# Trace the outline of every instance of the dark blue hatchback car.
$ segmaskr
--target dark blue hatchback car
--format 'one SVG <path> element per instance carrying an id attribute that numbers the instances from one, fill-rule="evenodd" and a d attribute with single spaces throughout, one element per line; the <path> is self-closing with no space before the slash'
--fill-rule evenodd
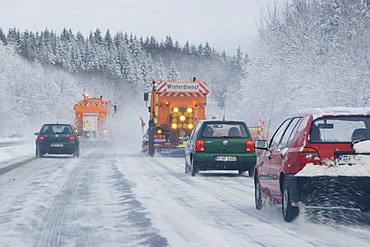
<path id="1" fill-rule="evenodd" d="M 34 134 L 37 135 L 36 144 L 36 157 L 42 157 L 46 154 L 70 154 L 74 157 L 78 157 L 80 153 L 80 144 L 79 139 L 74 127 L 69 124 L 44 124 L 40 130 L 41 131 Z"/>

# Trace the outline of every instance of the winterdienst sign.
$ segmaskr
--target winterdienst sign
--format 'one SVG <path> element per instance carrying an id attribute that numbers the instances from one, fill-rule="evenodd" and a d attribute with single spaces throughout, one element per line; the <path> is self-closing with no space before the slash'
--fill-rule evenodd
<path id="1" fill-rule="evenodd" d="M 166 87 L 166 91 L 183 91 L 194 92 L 198 92 L 199 90 L 199 84 L 182 83 L 182 84 L 177 83 L 173 83 L 167 82 Z"/>
<path id="2" fill-rule="evenodd" d="M 207 95 L 209 91 L 208 86 L 206 82 L 199 81 L 195 82 L 187 81 L 162 81 L 160 82 L 159 82 L 156 88 L 157 94 L 158 92 L 160 96 L 188 96 L 201 97 Z"/>

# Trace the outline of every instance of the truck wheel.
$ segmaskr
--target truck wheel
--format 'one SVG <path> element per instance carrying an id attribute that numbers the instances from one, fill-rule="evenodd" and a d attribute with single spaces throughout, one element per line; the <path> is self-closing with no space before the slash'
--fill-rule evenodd
<path id="1" fill-rule="evenodd" d="M 186 158 L 185 161 L 185 174 L 188 174 L 190 172 L 190 168 L 186 161 Z"/>
<path id="2" fill-rule="evenodd" d="M 257 210 L 261 210 L 263 205 L 263 195 L 258 178 L 258 176 L 255 176 L 255 206 Z"/>
<path id="3" fill-rule="evenodd" d="M 282 202 L 282 209 L 283 217 L 286 222 L 290 222 L 297 216 L 299 212 L 299 208 L 295 206 L 292 205 L 291 195 L 291 191 L 287 183 L 284 181 L 283 189 Z"/>
<path id="4" fill-rule="evenodd" d="M 193 177 L 198 173 L 198 169 L 195 163 L 194 164 L 194 159 L 192 159 L 191 163 L 192 161 L 191 168 L 191 176 L 193 176 Z"/>

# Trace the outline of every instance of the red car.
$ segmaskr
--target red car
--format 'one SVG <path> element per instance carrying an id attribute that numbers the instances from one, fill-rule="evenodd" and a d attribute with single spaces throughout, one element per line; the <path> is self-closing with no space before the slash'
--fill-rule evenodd
<path id="1" fill-rule="evenodd" d="M 264 199 L 268 198 L 274 202 L 282 205 L 282 213 L 285 221 L 290 222 L 298 215 L 301 205 L 306 207 L 343 208 L 349 208 L 369 212 L 370 201 L 370 108 L 329 108 L 325 109 L 312 109 L 285 120 L 276 131 L 269 142 L 265 140 L 256 140 L 255 148 L 264 150 L 256 163 L 254 180 L 255 186 L 255 203 L 258 210 L 262 208 Z"/>

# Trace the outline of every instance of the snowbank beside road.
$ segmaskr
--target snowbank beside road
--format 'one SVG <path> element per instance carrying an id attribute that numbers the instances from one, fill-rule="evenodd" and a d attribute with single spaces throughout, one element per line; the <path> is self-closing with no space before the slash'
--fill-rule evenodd
<path id="1" fill-rule="evenodd" d="M 33 157 L 35 152 L 35 144 L 30 142 L 20 142 L 23 144 L 0 147 L 0 169 L 5 167 L 9 165 L 14 161 L 19 161 L 24 159 L 27 158 Z M 1 138 L 0 143 L 9 143 L 9 139 L 2 139 Z M 14 143 L 18 143 L 14 140 L 13 139 Z"/>

